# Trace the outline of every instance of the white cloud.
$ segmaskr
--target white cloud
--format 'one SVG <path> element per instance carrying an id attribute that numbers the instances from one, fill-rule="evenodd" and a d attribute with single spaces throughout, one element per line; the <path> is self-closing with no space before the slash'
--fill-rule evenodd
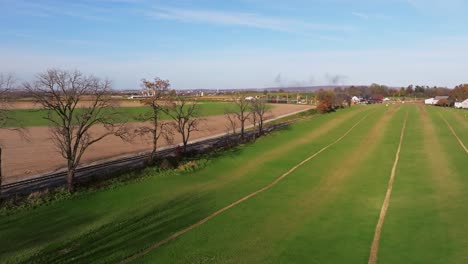
<path id="1" fill-rule="evenodd" d="M 352 16 L 353 15 L 360 18 L 365 19 L 369 19 L 369 16 L 365 14 L 357 12 L 352 12 Z"/>
<path id="2" fill-rule="evenodd" d="M 214 10 L 199 10 L 163 7 L 158 7 L 146 14 L 154 19 L 173 20 L 191 23 L 203 23 L 219 25 L 236 26 L 240 26 L 288 32 L 299 32 L 308 30 L 319 31 L 325 31 L 344 32 L 353 31 L 354 27 L 347 25 L 338 25 L 315 23 L 292 19 L 260 15 L 255 13 L 229 12 Z"/>
<path id="3" fill-rule="evenodd" d="M 357 18 L 368 20 L 368 19 L 385 20 L 391 19 L 391 17 L 390 16 L 378 13 L 369 13 L 355 12 L 350 13 L 354 16 L 359 17 Z"/>

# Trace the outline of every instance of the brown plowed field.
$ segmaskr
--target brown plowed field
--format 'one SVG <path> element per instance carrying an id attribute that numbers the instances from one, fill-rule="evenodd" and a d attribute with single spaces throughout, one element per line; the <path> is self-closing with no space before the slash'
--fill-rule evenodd
<path id="1" fill-rule="evenodd" d="M 11 183 L 19 180 L 28 178 L 41 173 L 57 170 L 64 167 L 66 163 L 49 138 L 50 135 L 48 127 L 32 127 L 28 129 L 29 137 L 29 141 L 21 139 L 16 132 L 3 129 L 0 129 L 0 142 L 3 148 L 2 173 L 3 171 L 3 184 Z M 82 158 L 82 163 L 88 163 L 102 159 L 106 159 L 118 156 L 150 150 L 151 146 L 150 141 L 140 138 L 136 138 L 130 143 L 123 142 L 118 137 L 108 137 L 89 148 Z M 201 130 L 194 132 L 190 139 L 192 140 L 226 132 L 227 121 L 224 116 L 212 116 L 204 119 L 201 126 Z M 306 109 L 311 108 L 311 106 L 301 105 L 275 105 L 270 112 L 271 118 Z M 96 132 L 104 130 L 102 127 L 94 127 Z M 180 143 L 181 139 L 177 136 L 173 143 Z M 163 146 L 167 144 L 161 140 L 159 146 Z M 137 126 L 139 123 L 133 123 L 132 126 Z"/>

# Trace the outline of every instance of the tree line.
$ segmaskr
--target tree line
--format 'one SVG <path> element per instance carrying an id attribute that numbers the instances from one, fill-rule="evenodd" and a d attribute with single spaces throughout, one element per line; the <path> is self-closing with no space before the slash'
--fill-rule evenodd
<path id="1" fill-rule="evenodd" d="M 131 142 L 136 137 L 149 138 L 151 142 L 151 149 L 149 163 L 153 166 L 158 159 L 157 150 L 160 140 L 164 140 L 168 143 L 172 143 L 176 134 L 180 136 L 182 143 L 180 148 L 181 154 L 186 154 L 189 140 L 193 132 L 201 129 L 200 105 L 195 101 L 189 101 L 172 89 L 169 80 L 164 80 L 157 77 L 151 80 L 143 79 L 141 83 L 142 93 L 146 95 L 141 101 L 150 110 L 136 117 L 139 122 L 137 126 L 131 126 L 119 116 L 118 103 L 111 98 L 112 83 L 108 80 L 99 78 L 93 75 L 86 75 L 78 71 L 70 71 L 59 69 L 50 69 L 44 72 L 37 74 L 34 80 L 17 85 L 17 81 L 12 74 L 0 74 L 0 128 L 6 128 L 7 120 L 12 118 L 10 108 L 8 104 L 17 90 L 26 91 L 29 97 L 33 98 L 34 103 L 46 112 L 51 139 L 56 148 L 67 163 L 67 172 L 66 179 L 68 191 L 74 193 L 76 186 L 76 170 L 89 147 L 109 136 L 115 136 L 126 142 Z M 240 139 L 245 139 L 246 128 L 247 122 L 252 122 L 256 136 L 263 134 L 264 121 L 268 112 L 266 102 L 262 100 L 250 101 L 238 93 L 230 106 L 226 108 L 225 115 L 229 122 L 227 129 L 234 134 L 239 133 Z M 27 131 L 27 128 L 15 128 L 23 138 L 28 139 L 21 131 Z M 1 189 L 1 145 L 0 147 L 0 193 Z M 163 120 L 162 115 L 168 116 L 170 120 Z M 239 124 L 240 132 L 236 130 Z M 94 129 L 97 125 L 101 129 Z"/>
<path id="2" fill-rule="evenodd" d="M 401 98 L 401 99 L 412 98 L 431 98 L 437 96 L 449 96 L 449 99 L 439 101 L 442 103 L 449 106 L 454 104 L 454 102 L 468 99 L 468 84 L 459 85 L 452 89 L 441 87 L 416 86 L 410 85 L 408 87 L 394 88 L 378 84 L 373 84 L 369 86 L 360 86 L 338 87 L 331 90 L 320 90 L 315 93 L 315 97 L 317 101 L 317 107 L 318 111 L 324 113 L 333 111 L 338 108 L 349 106 L 351 103 L 351 98 L 354 96 L 362 98 L 365 100 L 381 100 L 386 97 Z"/>
<path id="3" fill-rule="evenodd" d="M 396 87 L 389 87 L 385 85 L 375 84 L 375 83 L 369 86 L 351 86 L 344 89 L 352 96 L 359 96 L 365 98 L 371 98 L 372 96 L 379 95 L 386 97 L 405 97 L 428 98 L 438 96 L 442 96 L 449 95 L 451 89 L 445 87 L 441 87 L 433 86 L 434 87 L 415 85 L 410 85 L 406 87 L 394 88 Z"/>
<path id="4" fill-rule="evenodd" d="M 194 102 L 190 103 L 170 89 L 169 81 L 156 78 L 152 80 L 142 80 L 142 89 L 149 92 L 149 96 L 143 100 L 143 104 L 151 109 L 150 113 L 139 116 L 138 120 L 143 121 L 142 125 L 136 128 L 129 126 L 127 122 L 122 122 L 117 109 L 118 105 L 111 97 L 111 82 L 92 75 L 86 75 L 78 71 L 69 71 L 58 69 L 50 69 L 42 73 L 37 74 L 35 80 L 30 82 L 25 82 L 19 86 L 15 86 L 16 82 L 12 75 L 0 74 L 0 100 L 3 104 L 0 111 L 0 126 L 4 128 L 8 119 L 12 118 L 9 109 L 6 105 L 9 100 L 8 96 L 12 90 L 19 87 L 26 91 L 36 104 L 47 113 L 46 118 L 49 124 L 50 137 L 56 148 L 67 163 L 67 187 L 70 192 L 74 192 L 76 183 L 75 172 L 83 156 L 89 147 L 109 136 L 116 136 L 125 141 L 131 142 L 136 136 L 144 137 L 148 135 L 152 137 L 152 149 L 150 162 L 154 162 L 159 138 L 163 137 L 169 142 L 175 133 L 179 133 L 182 138 L 184 153 L 189 139 L 192 132 L 198 130 L 199 118 L 198 105 Z M 160 118 L 162 113 L 166 113 L 172 121 L 162 122 Z M 97 126 L 103 129 L 92 129 Z"/>

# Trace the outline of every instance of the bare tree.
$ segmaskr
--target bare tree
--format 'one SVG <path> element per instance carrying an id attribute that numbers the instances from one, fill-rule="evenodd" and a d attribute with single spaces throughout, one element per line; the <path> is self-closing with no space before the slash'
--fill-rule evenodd
<path id="1" fill-rule="evenodd" d="M 249 120 L 250 114 L 251 116 L 250 107 L 250 101 L 246 99 L 246 97 L 242 94 L 236 94 L 234 98 L 234 108 L 233 113 L 236 117 L 239 122 L 240 126 L 240 131 L 241 139 L 244 139 L 245 135 L 245 124 L 247 120 Z"/>
<path id="2" fill-rule="evenodd" d="M 16 79 L 13 74 L 6 74 L 0 73 L 0 127 L 4 127 L 6 126 L 9 119 L 11 118 L 9 114 L 8 107 L 8 96 L 12 89 L 13 89 L 16 82 Z"/>
<path id="3" fill-rule="evenodd" d="M 201 120 L 199 117 L 199 105 L 195 102 L 189 102 L 184 98 L 180 96 L 176 96 L 173 100 L 170 107 L 168 109 L 167 113 L 171 118 L 174 122 L 172 124 L 174 127 L 175 131 L 179 133 L 182 137 L 183 148 L 183 152 L 186 153 L 188 141 L 192 132 L 199 130 L 199 125 Z"/>
<path id="4" fill-rule="evenodd" d="M 143 103 L 151 109 L 151 112 L 148 112 L 137 117 L 138 121 L 147 122 L 151 124 L 141 126 L 134 131 L 137 135 L 144 136 L 150 133 L 152 140 L 152 150 L 150 158 L 151 164 L 156 159 L 157 151 L 157 145 L 158 141 L 161 136 L 168 142 L 172 142 L 174 132 L 171 128 L 170 123 L 161 121 L 161 114 L 168 111 L 166 109 L 168 105 L 167 101 L 170 95 L 170 82 L 156 77 L 152 82 L 143 78 L 142 83 L 143 93 L 148 97 L 143 100 Z"/>
<path id="5" fill-rule="evenodd" d="M 251 106 L 251 110 L 252 114 L 254 117 L 254 130 L 255 128 L 256 123 L 258 123 L 258 134 L 261 135 L 263 134 L 264 122 L 267 117 L 268 111 L 269 113 L 268 108 L 266 103 L 265 100 L 259 99 L 252 101 Z"/>
<path id="6" fill-rule="evenodd" d="M 7 105 L 8 99 L 8 94 L 14 86 L 16 81 L 15 77 L 11 74 L 6 74 L 0 73 L 0 128 L 4 128 L 7 124 L 8 120 L 10 120 L 10 117 Z M 1 195 L 2 177 L 3 179 L 2 170 L 2 156 L 3 148 L 0 144 L 0 201 L 1 199 Z"/>
<path id="7" fill-rule="evenodd" d="M 67 161 L 67 180 L 68 190 L 72 193 L 75 189 L 75 172 L 85 151 L 92 145 L 106 137 L 111 135 L 115 135 L 124 139 L 128 135 L 125 124 L 118 124 L 118 113 L 115 109 L 110 97 L 111 83 L 107 80 L 102 80 L 92 75 L 87 76 L 78 71 L 68 71 L 57 69 L 50 69 L 43 73 L 37 75 L 36 81 L 30 83 L 28 82 L 23 85 L 41 107 L 48 112 L 46 118 L 49 122 L 49 126 L 51 133 L 51 137 L 55 145 L 62 155 Z M 97 125 L 101 125 L 105 128 L 103 132 L 92 131 L 90 130 Z"/>
<path id="8" fill-rule="evenodd" d="M 228 135 L 230 133 L 232 133 L 232 135 L 236 135 L 237 131 L 238 124 L 237 123 L 237 118 L 236 114 L 230 109 L 228 107 L 225 111 L 224 115 L 228 122 L 226 126 L 227 131 Z"/>

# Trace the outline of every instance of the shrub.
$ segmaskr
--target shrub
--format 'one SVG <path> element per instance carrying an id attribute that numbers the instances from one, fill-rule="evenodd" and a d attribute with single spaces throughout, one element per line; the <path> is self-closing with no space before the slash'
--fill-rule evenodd
<path id="1" fill-rule="evenodd" d="M 324 114 L 322 113 L 326 113 L 333 112 L 335 110 L 333 106 L 332 101 L 327 98 L 324 98 L 326 99 L 320 101 L 317 107 L 318 112 Z"/>
<path id="2" fill-rule="evenodd" d="M 447 107 L 451 106 L 451 102 L 449 100 L 445 99 L 441 99 L 435 104 L 438 106 Z"/>

